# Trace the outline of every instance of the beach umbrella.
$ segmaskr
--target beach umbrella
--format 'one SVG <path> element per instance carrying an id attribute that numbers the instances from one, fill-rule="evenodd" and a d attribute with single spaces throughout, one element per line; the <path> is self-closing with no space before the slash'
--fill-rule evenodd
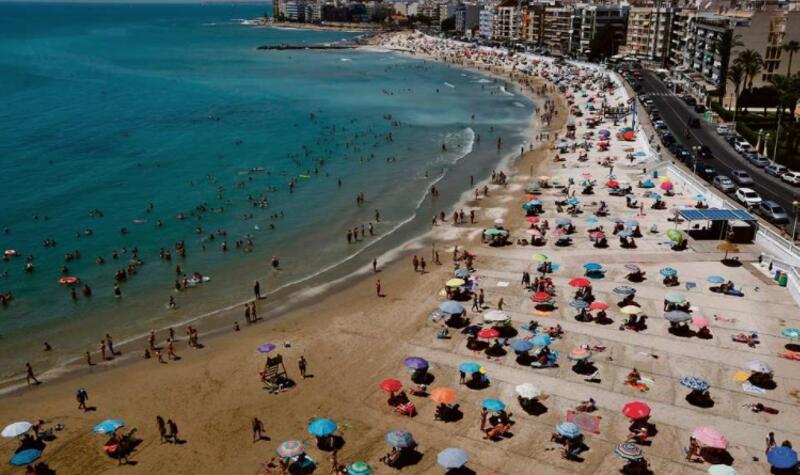
<path id="1" fill-rule="evenodd" d="M 453 300 L 449 300 L 444 302 L 439 305 L 439 309 L 443 312 L 452 315 L 459 315 L 465 313 L 465 308 L 461 304 Z"/>
<path id="2" fill-rule="evenodd" d="M 665 268 L 660 269 L 659 273 L 663 276 L 666 277 L 673 277 L 677 274 L 677 270 L 673 268 L 669 267 L 665 267 Z"/>
<path id="3" fill-rule="evenodd" d="M 499 310 L 490 310 L 483 314 L 483 318 L 484 322 L 489 322 L 493 323 L 500 322 L 506 322 L 510 320 L 511 316 L 507 313 L 503 311 Z"/>
<path id="4" fill-rule="evenodd" d="M 516 352 L 523 353 L 531 350 L 535 346 L 533 342 L 529 339 L 514 339 L 509 342 L 512 349 Z"/>
<path id="5" fill-rule="evenodd" d="M 494 224 L 499 226 L 504 224 L 504 220 L 502 218 L 498 218 L 494 220 Z"/>
<path id="6" fill-rule="evenodd" d="M 663 190 L 667 191 L 672 190 L 674 186 L 671 182 L 667 181 L 665 181 L 661 183 L 660 188 Z"/>
<path id="7" fill-rule="evenodd" d="M 721 276 L 717 275 L 711 275 L 706 278 L 706 280 L 710 283 L 716 284 L 720 284 L 725 282 L 725 278 Z"/>
<path id="8" fill-rule="evenodd" d="M 42 451 L 38 449 L 31 448 L 15 453 L 14 455 L 10 460 L 10 464 L 14 466 L 24 466 L 29 464 L 41 457 Z"/>
<path id="9" fill-rule="evenodd" d="M 396 379 L 389 378 L 385 379 L 379 383 L 379 388 L 389 393 L 394 393 L 400 391 L 402 388 L 402 383 Z"/>
<path id="10" fill-rule="evenodd" d="M 603 266 L 598 263 L 590 262 L 583 265 L 584 269 L 590 272 L 595 272 L 599 271 L 603 269 Z"/>
<path id="11" fill-rule="evenodd" d="M 411 433 L 406 431 L 400 430 L 394 430 L 387 433 L 385 437 L 385 440 L 389 446 L 397 448 L 407 448 L 415 446 L 416 444 Z"/>
<path id="12" fill-rule="evenodd" d="M 534 193 L 540 190 L 541 186 L 537 183 L 530 183 L 526 185 L 525 190 L 526 193 Z"/>
<path id="13" fill-rule="evenodd" d="M 639 446 L 631 442 L 622 442 L 624 443 L 619 443 L 615 446 L 614 453 L 624 459 L 629 460 L 638 460 L 644 457 L 642 450 Z"/>
<path id="14" fill-rule="evenodd" d="M 617 233 L 619 237 L 627 238 L 633 236 L 633 231 L 629 229 L 623 229 Z"/>
<path id="15" fill-rule="evenodd" d="M 404 363 L 407 368 L 414 370 L 426 370 L 430 367 L 428 361 L 423 358 L 414 356 L 412 356 L 405 358 Z"/>
<path id="16" fill-rule="evenodd" d="M 622 413 L 627 417 L 631 419 L 636 420 L 647 418 L 651 414 L 651 409 L 646 403 L 637 401 L 627 403 L 623 406 Z"/>
<path id="17" fill-rule="evenodd" d="M 505 409 L 505 405 L 502 401 L 495 399 L 487 399 L 482 402 L 482 407 L 488 411 L 497 412 L 503 411 Z"/>
<path id="18" fill-rule="evenodd" d="M 556 432 L 561 435 L 568 438 L 573 439 L 578 437 L 582 433 L 578 425 L 572 422 L 562 422 L 556 425 Z"/>
<path id="19" fill-rule="evenodd" d="M 542 235 L 542 233 L 540 230 L 536 229 L 527 229 L 526 228 L 525 233 L 529 235 L 538 237 Z"/>
<path id="20" fill-rule="evenodd" d="M 497 329 L 493 328 L 483 328 L 477 333 L 477 337 L 483 339 L 491 339 L 499 337 L 499 332 Z"/>
<path id="21" fill-rule="evenodd" d="M 542 203 L 540 200 L 536 199 L 529 201 L 522 205 L 522 209 L 529 210 L 541 205 Z"/>
<path id="22" fill-rule="evenodd" d="M 655 201 L 659 201 L 663 198 L 662 197 L 660 194 L 653 192 L 651 192 L 649 197 L 652 199 L 654 199 Z"/>
<path id="23" fill-rule="evenodd" d="M 580 204 L 580 200 L 579 200 L 576 198 L 572 197 L 567 200 L 567 204 L 571 206 L 576 206 Z"/>
<path id="24" fill-rule="evenodd" d="M 791 448 L 783 446 L 776 446 L 767 452 L 767 460 L 772 467 L 779 469 L 789 469 L 795 467 L 798 463 L 798 453 Z"/>
<path id="25" fill-rule="evenodd" d="M 336 423 L 333 420 L 324 418 L 319 418 L 313 420 L 308 426 L 308 432 L 312 435 L 316 437 L 325 437 L 335 433 L 338 427 Z"/>
<path id="26" fill-rule="evenodd" d="M 523 383 L 515 387 L 515 390 L 520 397 L 527 399 L 531 399 L 539 397 L 541 395 L 541 391 L 535 386 L 530 383 Z"/>
<path id="27" fill-rule="evenodd" d="M 540 222 L 540 218 L 535 216 L 530 216 L 526 218 L 526 220 L 527 222 L 535 224 L 539 222 Z"/>
<path id="28" fill-rule="evenodd" d="M 534 254 L 532 257 L 533 260 L 539 262 L 545 262 L 549 259 L 548 258 L 546 255 L 542 254 Z"/>
<path id="29" fill-rule="evenodd" d="M 685 376 L 680 380 L 680 384 L 694 391 L 705 391 L 710 388 L 710 384 L 704 379 L 700 377 L 692 376 Z"/>
<path id="30" fill-rule="evenodd" d="M 575 361 L 583 361 L 587 360 L 592 357 L 592 352 L 584 347 L 579 347 L 574 349 L 567 355 L 568 359 Z"/>
<path id="31" fill-rule="evenodd" d="M 594 224 L 600 221 L 597 218 L 593 217 L 589 217 L 585 219 L 585 222 L 588 224 Z"/>
<path id="32" fill-rule="evenodd" d="M 457 448 L 447 448 L 437 454 L 437 463 L 441 466 L 447 469 L 456 469 L 465 465 L 468 460 L 468 455 L 464 450 Z"/>
<path id="33" fill-rule="evenodd" d="M 599 240 L 605 237 L 606 236 L 604 232 L 600 231 L 595 231 L 590 234 L 590 237 L 596 240 Z"/>
<path id="34" fill-rule="evenodd" d="M 97 424 L 93 429 L 93 432 L 100 434 L 109 434 L 114 433 L 118 429 L 124 426 L 125 424 L 123 420 L 115 419 L 107 419 Z"/>
<path id="35" fill-rule="evenodd" d="M 567 231 L 563 228 L 556 228 L 551 231 L 552 235 L 556 237 L 562 237 L 566 235 L 567 235 Z"/>
<path id="36" fill-rule="evenodd" d="M 700 443 L 709 447 L 723 449 L 727 448 L 728 444 L 727 438 L 718 430 L 712 427 L 706 426 L 696 428 L 692 433 L 692 436 Z"/>
<path id="37" fill-rule="evenodd" d="M 290 458 L 298 456 L 304 453 L 304 446 L 302 442 L 298 440 L 290 440 L 284 442 L 280 444 L 276 450 L 277 455 L 283 458 Z"/>
<path id="38" fill-rule="evenodd" d="M 542 291 L 533 294 L 531 298 L 535 302 L 540 303 L 544 303 L 552 301 L 552 297 L 549 293 Z"/>
<path id="39" fill-rule="evenodd" d="M 540 346 L 542 347 L 550 345 L 552 341 L 552 339 L 549 335 L 544 333 L 541 333 L 534 336 L 530 341 L 536 346 Z"/>
<path id="40" fill-rule="evenodd" d="M 591 285 L 591 283 L 588 279 L 581 277 L 579 278 L 574 278 L 569 281 L 568 284 L 569 285 L 573 287 L 579 287 L 577 288 L 587 287 Z"/>
<path id="41" fill-rule="evenodd" d="M 800 328 L 792 327 L 783 330 L 781 334 L 785 337 L 787 338 L 794 339 L 800 339 Z"/>
<path id="42" fill-rule="evenodd" d="M 462 279 L 456 278 L 452 278 L 454 279 L 451 279 L 446 282 L 446 286 L 449 287 L 453 288 L 463 286 L 466 282 Z"/>
<path id="43" fill-rule="evenodd" d="M 622 136 L 623 140 L 627 141 L 631 141 L 635 140 L 635 132 L 631 131 L 627 131 L 622 134 Z"/>
<path id="44" fill-rule="evenodd" d="M 641 313 L 641 308 L 635 305 L 628 305 L 622 308 L 621 307 L 620 312 L 627 315 L 635 315 Z"/>
<path id="45" fill-rule="evenodd" d="M 491 237 L 507 235 L 508 233 L 506 230 L 493 228 L 489 228 L 484 231 L 484 235 L 487 236 Z"/>
<path id="46" fill-rule="evenodd" d="M 717 250 L 725 252 L 725 254 L 723 258 L 723 260 L 727 259 L 728 253 L 731 252 L 735 253 L 739 252 L 739 248 L 735 244 L 728 242 L 724 242 L 717 246 Z"/>
<path id="47" fill-rule="evenodd" d="M 666 233 L 667 237 L 673 242 L 677 244 L 682 242 L 685 238 L 684 234 L 680 231 L 676 229 L 670 229 L 666 231 Z"/>
<path id="48" fill-rule="evenodd" d="M 431 400 L 438 404 L 452 404 L 455 400 L 455 392 L 453 389 L 445 387 L 438 387 L 431 390 L 429 397 Z"/>
<path id="49" fill-rule="evenodd" d="M 647 153 L 642 151 L 638 151 L 632 154 L 636 157 L 646 157 L 647 155 Z"/>
<path id="50" fill-rule="evenodd" d="M 276 344 L 267 343 L 257 347 L 257 351 L 261 353 L 268 353 L 272 351 L 276 348 Z"/>
<path id="51" fill-rule="evenodd" d="M 24 434 L 29 431 L 32 427 L 32 423 L 25 421 L 21 421 L 19 422 L 15 422 L 5 427 L 0 434 L 2 437 L 9 438 L 17 437 Z"/>
<path id="52" fill-rule="evenodd" d="M 638 265 L 634 264 L 630 263 L 632 264 L 626 264 L 625 263 L 624 268 L 630 272 L 636 273 L 641 271 L 640 267 Z"/>
<path id="53" fill-rule="evenodd" d="M 541 175 L 543 176 L 539 176 L 539 180 L 542 181 L 546 181 L 550 179 L 550 177 L 548 176 Z"/>
<path id="54" fill-rule="evenodd" d="M 609 308 L 609 305 L 603 301 L 595 300 L 590 304 L 589 309 L 592 310 L 605 310 Z"/>
<path id="55" fill-rule="evenodd" d="M 700 316 L 693 316 L 692 319 L 692 324 L 700 328 L 706 327 L 710 324 L 709 320 L 704 317 Z"/>
<path id="56" fill-rule="evenodd" d="M 462 373 L 470 374 L 478 372 L 482 369 L 481 365 L 475 362 L 464 362 L 459 365 L 459 371 L 464 372 Z"/>
<path id="57" fill-rule="evenodd" d="M 347 466 L 347 475 L 369 475 L 372 473 L 372 469 L 369 465 L 362 461 L 357 461 Z"/>
<path id="58" fill-rule="evenodd" d="M 600 135 L 610 135 L 611 133 L 609 130 L 605 129 L 600 129 L 597 133 Z"/>
<path id="59" fill-rule="evenodd" d="M 697 201 L 699 201 L 703 202 L 707 200 L 706 196 L 702 194 L 698 194 L 694 196 Z"/>
<path id="60" fill-rule="evenodd" d="M 615 180 L 608 180 L 605 184 L 606 187 L 611 188 L 615 188 L 619 187 L 619 182 Z"/>
<path id="61" fill-rule="evenodd" d="M 650 189 L 655 187 L 656 185 L 652 181 L 648 179 L 641 184 L 641 187 L 645 189 Z"/>
<path id="62" fill-rule="evenodd" d="M 630 227 L 634 227 L 639 226 L 639 222 L 636 220 L 626 220 L 624 223 L 625 226 Z"/>
<path id="63" fill-rule="evenodd" d="M 669 321 L 673 323 L 679 323 L 688 321 L 692 318 L 690 314 L 686 312 L 678 310 L 674 310 L 668 312 L 664 314 L 664 318 Z"/>
<path id="64" fill-rule="evenodd" d="M 682 303 L 686 301 L 686 296 L 683 294 L 679 292 L 670 292 L 665 295 L 665 300 L 669 301 L 667 302 L 678 304 Z"/>
<path id="65" fill-rule="evenodd" d="M 627 295 L 632 295 L 636 293 L 636 289 L 626 285 L 622 286 L 615 287 L 612 291 L 616 294 L 619 295 L 629 296 Z"/>
<path id="66" fill-rule="evenodd" d="M 568 226 L 572 223 L 571 219 L 563 217 L 559 217 L 554 220 L 555 224 L 558 226 Z"/>
<path id="67" fill-rule="evenodd" d="M 589 308 L 590 304 L 584 300 L 578 299 L 574 299 L 569 302 L 569 306 L 570 306 L 577 309 L 585 309 Z"/>
<path id="68" fill-rule="evenodd" d="M 708 475 L 739 475 L 737 471 L 732 467 L 728 465 L 716 464 L 709 467 L 707 471 Z"/>
<path id="69" fill-rule="evenodd" d="M 454 272 L 454 276 L 457 278 L 466 280 L 466 279 L 470 277 L 470 272 L 466 269 L 460 268 L 462 269 L 458 269 Z"/>
<path id="70" fill-rule="evenodd" d="M 746 367 L 750 370 L 757 373 L 762 373 L 769 374 L 773 372 L 772 368 L 767 364 L 761 361 L 753 360 L 755 361 L 750 361 L 746 363 Z"/>

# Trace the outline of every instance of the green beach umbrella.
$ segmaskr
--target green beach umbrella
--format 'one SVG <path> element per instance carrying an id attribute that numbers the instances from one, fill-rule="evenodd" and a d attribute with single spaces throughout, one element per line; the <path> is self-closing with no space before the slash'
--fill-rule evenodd
<path id="1" fill-rule="evenodd" d="M 684 234 L 680 231 L 676 229 L 669 229 L 666 233 L 667 237 L 672 241 L 677 244 L 683 242 L 685 238 Z"/>

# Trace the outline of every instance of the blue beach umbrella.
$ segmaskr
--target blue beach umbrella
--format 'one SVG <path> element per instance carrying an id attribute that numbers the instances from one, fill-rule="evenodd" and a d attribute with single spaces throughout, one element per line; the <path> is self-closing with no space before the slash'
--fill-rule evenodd
<path id="1" fill-rule="evenodd" d="M 634 228 L 637 226 L 639 226 L 639 222 L 636 220 L 628 220 L 624 222 L 624 225 L 628 227 L 632 227 Z"/>
<path id="2" fill-rule="evenodd" d="M 680 380 L 680 384 L 694 391 L 704 391 L 710 389 L 710 384 L 704 379 L 700 377 L 692 376 L 685 376 Z"/>
<path id="3" fill-rule="evenodd" d="M 650 198 L 656 200 L 654 201 L 659 201 L 663 198 L 662 197 L 660 194 L 653 192 L 650 193 Z"/>
<path id="4" fill-rule="evenodd" d="M 316 437 L 326 437 L 336 432 L 338 426 L 333 420 L 324 418 L 319 418 L 312 421 L 308 426 L 308 432 L 312 435 Z"/>
<path id="5" fill-rule="evenodd" d="M 636 157 L 646 157 L 647 155 L 648 154 L 642 151 L 638 151 L 633 154 Z"/>
<path id="6" fill-rule="evenodd" d="M 469 278 L 471 274 L 470 273 L 467 269 L 459 268 L 461 269 L 457 269 L 454 273 L 454 276 L 458 278 L 465 279 Z"/>
<path id="7" fill-rule="evenodd" d="M 552 339 L 549 335 L 545 334 L 538 334 L 530 340 L 535 346 L 542 346 L 542 347 L 550 345 L 552 341 Z"/>
<path id="8" fill-rule="evenodd" d="M 665 295 L 665 300 L 669 301 L 667 302 L 678 304 L 682 303 L 686 301 L 686 296 L 683 294 L 679 292 L 670 292 Z"/>
<path id="9" fill-rule="evenodd" d="M 577 199 L 573 197 L 574 198 L 569 198 L 566 203 L 572 206 L 576 206 L 580 204 L 580 201 Z"/>
<path id="10" fill-rule="evenodd" d="M 676 275 L 677 275 L 677 271 L 673 268 L 669 267 L 665 267 L 665 268 L 660 269 L 659 273 L 663 276 L 666 277 L 672 277 Z"/>
<path id="11" fill-rule="evenodd" d="M 573 439 L 579 436 L 581 432 L 580 428 L 576 424 L 572 422 L 562 422 L 556 425 L 556 431 L 561 435 L 568 438 Z"/>
<path id="12" fill-rule="evenodd" d="M 689 321 L 692 318 L 690 314 L 686 312 L 678 310 L 674 310 L 668 312 L 664 314 L 664 318 L 669 321 L 673 323 L 677 323 Z"/>
<path id="13" fill-rule="evenodd" d="M 459 365 L 459 371 L 468 374 L 479 372 L 481 368 L 481 365 L 475 362 L 464 362 Z"/>
<path id="14" fill-rule="evenodd" d="M 798 463 L 798 453 L 791 448 L 782 446 L 778 446 L 771 449 L 767 454 L 767 459 L 771 466 L 778 469 L 787 469 L 795 467 Z"/>
<path id="15" fill-rule="evenodd" d="M 444 302 L 439 305 L 439 310 L 445 313 L 452 315 L 460 315 L 465 312 L 465 308 L 459 303 L 455 301 L 449 300 Z"/>
<path id="16" fill-rule="evenodd" d="M 583 265 L 584 269 L 588 271 L 593 272 L 599 271 L 603 269 L 603 266 L 598 263 L 590 262 Z"/>
<path id="17" fill-rule="evenodd" d="M 534 347 L 534 343 L 533 343 L 528 339 L 515 339 L 510 341 L 510 345 L 512 349 L 516 352 L 523 353 L 529 351 Z"/>
<path id="18" fill-rule="evenodd" d="M 257 347 L 257 351 L 261 353 L 268 353 L 276 349 L 276 345 L 275 344 L 267 343 Z"/>
<path id="19" fill-rule="evenodd" d="M 618 295 L 622 295 L 626 296 L 635 294 L 636 293 L 636 289 L 626 285 L 614 287 L 613 292 Z"/>
<path id="20" fill-rule="evenodd" d="M 495 399 L 487 399 L 482 402 L 482 407 L 488 411 L 497 412 L 503 411 L 505 409 L 505 405 L 502 401 Z"/>
<path id="21" fill-rule="evenodd" d="M 400 430 L 394 430 L 387 433 L 385 437 L 385 441 L 392 447 L 401 448 L 408 448 L 417 445 L 411 433 L 406 431 Z"/>
<path id="22" fill-rule="evenodd" d="M 428 361 L 423 358 L 414 356 L 411 356 L 404 359 L 404 365 L 408 368 L 414 370 L 426 370 L 430 367 Z"/>
<path id="23" fill-rule="evenodd" d="M 706 196 L 701 194 L 697 194 L 695 197 L 696 200 L 699 201 L 703 202 L 707 200 Z"/>
<path id="24" fill-rule="evenodd" d="M 641 187 L 645 189 L 650 189 L 655 187 L 655 185 L 652 181 L 648 179 L 641 184 Z"/>
<path id="25" fill-rule="evenodd" d="M 555 224 L 558 226 L 567 226 L 571 224 L 572 223 L 571 219 L 563 217 L 559 217 L 554 220 Z"/>
<path id="26" fill-rule="evenodd" d="M 10 460 L 10 464 L 14 466 L 24 466 L 29 464 L 41 457 L 42 451 L 37 449 L 30 448 L 16 453 Z"/>
<path id="27" fill-rule="evenodd" d="M 633 235 L 633 231 L 629 229 L 624 229 L 618 232 L 618 234 L 619 237 L 626 237 L 624 238 L 630 237 Z"/>
<path id="28" fill-rule="evenodd" d="M 455 469 L 464 466 L 468 460 L 468 455 L 464 450 L 457 448 L 446 448 L 437 455 L 437 463 L 441 466 L 447 469 Z"/>
<path id="29" fill-rule="evenodd" d="M 721 276 L 717 275 L 711 275 L 706 278 L 706 280 L 710 283 L 716 284 L 720 284 L 725 282 L 725 278 Z"/>
<path id="30" fill-rule="evenodd" d="M 785 328 L 781 333 L 784 337 L 792 339 L 800 339 L 800 328 L 792 327 L 788 328 Z"/>
<path id="31" fill-rule="evenodd" d="M 585 222 L 588 224 L 595 224 L 600 221 L 597 218 L 593 217 L 589 217 L 585 219 Z"/>
<path id="32" fill-rule="evenodd" d="M 369 465 L 362 461 L 357 461 L 347 466 L 347 475 L 369 475 L 372 473 L 372 469 Z"/>
<path id="33" fill-rule="evenodd" d="M 575 299 L 569 302 L 569 306 L 570 306 L 577 309 L 583 309 L 587 308 L 591 305 L 590 304 L 584 300 L 579 299 Z"/>
<path id="34" fill-rule="evenodd" d="M 124 426 L 125 424 L 123 420 L 113 419 L 106 419 L 98 424 L 93 428 L 93 432 L 100 434 L 110 434 L 115 432 L 119 428 Z"/>

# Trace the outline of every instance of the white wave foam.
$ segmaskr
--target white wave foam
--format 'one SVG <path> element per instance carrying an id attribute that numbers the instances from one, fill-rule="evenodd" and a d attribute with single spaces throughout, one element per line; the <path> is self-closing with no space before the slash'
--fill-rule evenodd
<path id="1" fill-rule="evenodd" d="M 525 108 L 526 106 L 520 102 L 514 101 L 512 104 L 517 107 L 521 108 Z"/>
<path id="2" fill-rule="evenodd" d="M 504 95 L 511 96 L 512 96 L 513 98 L 514 94 L 508 91 L 505 86 L 500 86 L 499 89 Z"/>
<path id="3" fill-rule="evenodd" d="M 453 88 L 454 88 L 456 87 L 452 84 L 448 82 L 444 82 L 443 84 L 448 87 Z"/>

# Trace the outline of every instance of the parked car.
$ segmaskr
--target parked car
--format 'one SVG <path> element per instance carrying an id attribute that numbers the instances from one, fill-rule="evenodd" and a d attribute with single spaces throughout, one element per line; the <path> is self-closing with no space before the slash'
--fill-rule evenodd
<path id="1" fill-rule="evenodd" d="M 786 166 L 774 163 L 765 168 L 764 171 L 768 174 L 779 177 L 789 171 Z"/>
<path id="2" fill-rule="evenodd" d="M 748 207 L 748 208 L 759 205 L 762 201 L 762 200 L 759 194 L 753 190 L 745 187 L 741 187 L 735 191 L 735 198 L 742 204 Z"/>
<path id="3" fill-rule="evenodd" d="M 734 170 L 731 172 L 731 176 L 734 181 L 740 185 L 750 185 L 754 183 L 752 178 L 746 171 L 742 170 Z"/>
<path id="4" fill-rule="evenodd" d="M 775 202 L 770 200 L 766 200 L 761 202 L 758 207 L 758 211 L 767 221 L 778 224 L 788 223 L 790 219 L 785 210 Z"/>
<path id="5" fill-rule="evenodd" d="M 760 168 L 763 168 L 769 165 L 770 161 L 754 152 L 746 154 L 748 161 L 753 165 Z"/>
<path id="6" fill-rule="evenodd" d="M 781 179 L 785 182 L 794 185 L 800 185 L 800 173 L 793 171 L 789 171 L 781 175 Z"/>
<path id="7" fill-rule="evenodd" d="M 713 159 L 714 157 L 712 153 L 710 148 L 706 145 L 702 145 L 698 153 L 701 158 L 706 159 Z"/>
<path id="8" fill-rule="evenodd" d="M 741 139 L 737 139 L 734 143 L 734 148 L 737 152 L 741 153 L 750 152 L 752 149 L 752 145 L 751 147 L 750 143 L 745 140 Z"/>
<path id="9" fill-rule="evenodd" d="M 696 99 L 690 95 L 684 95 L 683 98 L 686 104 L 692 107 L 696 105 L 697 103 Z"/>
<path id="10" fill-rule="evenodd" d="M 735 191 L 736 187 L 734 183 L 727 176 L 723 175 L 718 175 L 713 178 L 712 183 L 715 187 L 725 193 L 729 193 Z"/>
<path id="11" fill-rule="evenodd" d="M 706 166 L 702 166 L 697 170 L 698 175 L 708 181 L 712 181 L 716 177 L 718 173 L 714 168 Z"/>

